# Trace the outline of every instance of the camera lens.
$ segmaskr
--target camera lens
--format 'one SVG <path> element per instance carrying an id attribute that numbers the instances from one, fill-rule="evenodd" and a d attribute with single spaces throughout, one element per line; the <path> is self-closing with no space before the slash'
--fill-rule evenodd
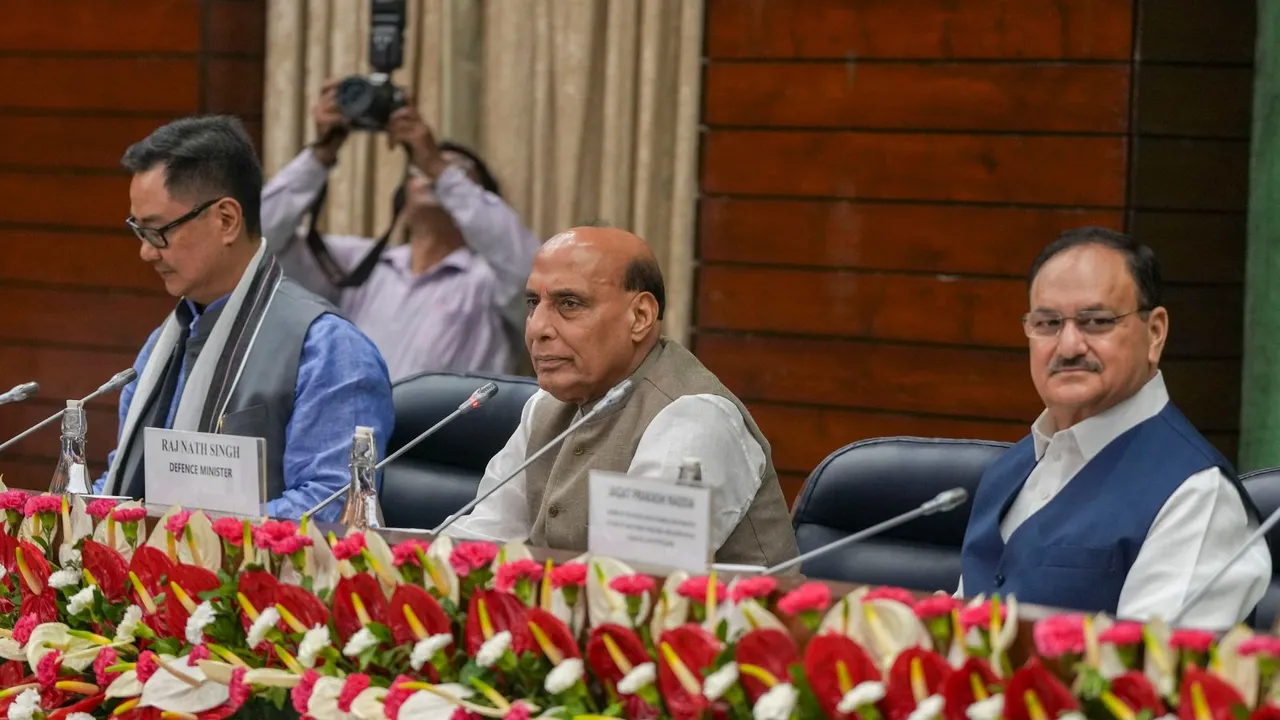
<path id="1" fill-rule="evenodd" d="M 357 122 L 366 117 L 375 102 L 376 96 L 376 88 L 368 79 L 358 76 L 353 76 L 344 79 L 336 89 L 336 101 L 340 112 L 348 121 Z"/>

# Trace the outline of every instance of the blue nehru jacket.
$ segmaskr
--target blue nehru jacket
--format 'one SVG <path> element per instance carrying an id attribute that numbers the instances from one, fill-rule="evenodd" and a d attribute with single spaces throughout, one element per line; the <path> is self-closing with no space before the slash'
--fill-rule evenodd
<path id="1" fill-rule="evenodd" d="M 1230 465 L 1170 402 L 1159 413 L 1128 430 L 1107 445 L 1073 477 L 1057 495 L 1013 532 L 1006 544 L 999 525 L 1037 463 L 1032 436 L 1025 437 L 986 469 L 977 492 L 962 549 L 963 588 L 967 595 L 990 594 L 1013 595 L 1024 602 L 1115 614 L 1125 580 L 1158 513 L 1181 484 L 1192 475 L 1216 466 L 1234 483 L 1251 515 L 1257 513 Z"/>

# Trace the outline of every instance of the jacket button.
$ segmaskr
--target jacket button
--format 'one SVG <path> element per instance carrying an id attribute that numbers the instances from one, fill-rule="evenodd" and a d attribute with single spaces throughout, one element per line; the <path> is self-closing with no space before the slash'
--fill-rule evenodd
<path id="1" fill-rule="evenodd" d="M 576 456 L 580 456 L 584 454 L 584 450 L 583 446 L 579 445 L 574 448 L 573 453 Z"/>
<path id="2" fill-rule="evenodd" d="M 998 587 L 1003 585 L 1005 581 L 1005 577 L 1001 574 L 997 574 L 994 579 L 994 584 Z"/>
<path id="3" fill-rule="evenodd" d="M 558 516 L 559 512 L 559 509 L 557 505 L 551 505 L 548 510 L 549 516 L 553 518 Z"/>

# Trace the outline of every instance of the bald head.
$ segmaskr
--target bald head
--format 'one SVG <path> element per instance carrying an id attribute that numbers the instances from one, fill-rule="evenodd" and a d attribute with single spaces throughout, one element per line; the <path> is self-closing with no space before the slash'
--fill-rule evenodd
<path id="1" fill-rule="evenodd" d="M 666 301 L 661 271 L 652 250 L 641 238 L 625 230 L 607 227 L 577 227 L 561 233 L 547 241 L 536 256 L 525 294 L 531 311 L 526 327 L 526 341 L 541 387 L 564 402 L 588 403 L 602 396 L 610 387 L 630 375 L 657 342 L 659 321 Z"/>

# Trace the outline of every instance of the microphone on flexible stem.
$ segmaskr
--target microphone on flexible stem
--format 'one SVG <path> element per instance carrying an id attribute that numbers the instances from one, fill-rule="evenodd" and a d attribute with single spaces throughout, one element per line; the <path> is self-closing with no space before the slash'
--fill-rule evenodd
<path id="1" fill-rule="evenodd" d="M 379 471 L 386 465 L 417 445 L 458 417 L 480 407 L 497 394 L 499 389 L 495 383 L 489 382 L 478 389 L 454 411 L 439 421 L 415 438 L 376 464 L 374 468 L 375 472 Z M 348 486 L 344 485 L 304 513 L 305 518 L 312 516 L 347 492 Z"/>
<path id="2" fill-rule="evenodd" d="M 970 494 L 961 486 L 942 492 L 914 509 L 857 532 L 844 538 L 815 549 L 765 570 L 763 575 L 772 575 L 829 552 L 869 538 L 892 528 L 920 517 L 953 510 L 964 504 Z"/>
<path id="3" fill-rule="evenodd" d="M 1176 628 L 1186 614 L 1190 610 L 1204 598 L 1214 585 L 1252 546 L 1266 535 L 1280 520 L 1280 508 L 1276 508 L 1266 519 L 1246 540 L 1228 560 L 1202 585 L 1189 597 L 1168 621 L 1169 626 Z"/>
<path id="4" fill-rule="evenodd" d="M 21 402 L 35 395 L 39 392 L 39 384 L 35 382 L 28 382 L 16 386 L 4 393 L 0 395 L 0 405 L 12 403 Z"/>
<path id="5" fill-rule="evenodd" d="M 634 386 L 631 380 L 627 379 L 610 389 L 600 401 L 589 411 L 576 421 L 572 423 L 562 432 L 534 453 L 504 478 L 483 494 L 478 496 L 448 517 L 439 525 L 431 531 L 432 536 L 437 536 L 457 520 L 470 512 L 480 503 L 524 471 L 530 465 L 548 451 L 557 446 L 569 435 L 586 423 L 597 417 L 600 413 L 624 399 L 631 391 Z"/>
<path id="6" fill-rule="evenodd" d="M 82 405 L 102 395 L 122 388 L 134 380 L 137 376 L 136 371 L 131 368 L 118 373 L 94 391 L 79 401 Z M 0 445 L 0 452 L 15 444 L 35 432 L 59 419 L 65 412 L 65 407 L 30 428 Z"/>

